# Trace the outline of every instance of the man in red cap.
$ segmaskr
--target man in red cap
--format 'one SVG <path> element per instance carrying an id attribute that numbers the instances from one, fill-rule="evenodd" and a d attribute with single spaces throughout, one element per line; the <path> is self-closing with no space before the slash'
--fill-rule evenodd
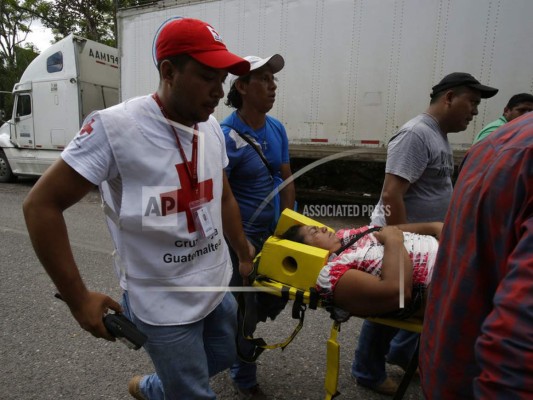
<path id="1" fill-rule="evenodd" d="M 226 289 L 232 275 L 232 266 L 224 236 L 238 255 L 240 271 L 245 281 L 252 269 L 252 252 L 240 225 L 241 216 L 224 172 L 227 161 L 223 134 L 212 114 L 224 94 L 222 86 L 228 72 L 239 75 L 248 73 L 250 66 L 247 61 L 229 52 L 214 28 L 200 20 L 182 18 L 170 20 L 161 27 L 155 42 L 155 56 L 160 77 L 159 87 L 155 93 L 130 100 L 87 117 L 81 130 L 56 163 L 47 171 L 31 191 L 24 203 L 24 212 L 29 233 L 36 253 L 80 326 L 96 337 L 114 340 L 101 321 L 109 309 L 124 313 L 148 338 L 144 346 L 155 366 L 156 374 L 134 377 L 129 384 L 130 394 L 137 399 L 216 399 L 209 385 L 209 377 L 229 367 L 235 359 L 236 301 Z M 124 291 L 122 305 L 107 295 L 89 290 L 82 280 L 69 243 L 63 211 L 80 200 L 96 185 L 100 186 L 109 228 L 115 247 L 114 265 Z"/>

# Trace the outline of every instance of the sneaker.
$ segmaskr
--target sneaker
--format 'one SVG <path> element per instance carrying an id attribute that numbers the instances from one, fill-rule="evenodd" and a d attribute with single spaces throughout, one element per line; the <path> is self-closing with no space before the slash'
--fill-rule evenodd
<path id="1" fill-rule="evenodd" d="M 390 365 L 396 366 L 403 370 L 404 374 L 406 372 L 408 367 L 406 365 L 402 365 L 388 362 L 386 362 Z M 420 378 L 420 371 L 418 366 L 413 375 L 413 378 Z"/>
<path id="2" fill-rule="evenodd" d="M 260 389 L 259 385 L 256 384 L 256 385 L 250 388 L 242 388 L 233 383 L 234 388 L 237 392 L 238 398 L 241 400 L 266 400 L 267 398 L 263 391 Z"/>
<path id="3" fill-rule="evenodd" d="M 359 382 L 357 382 L 357 384 L 378 393 L 389 396 L 394 396 L 398 388 L 398 384 L 394 382 L 391 378 L 387 377 L 380 385 L 374 386 L 368 386 Z"/>
<path id="4" fill-rule="evenodd" d="M 129 381 L 128 386 L 128 391 L 130 395 L 134 398 L 138 400 L 147 400 L 147 399 L 142 393 L 140 388 L 140 384 L 143 377 L 138 375 L 136 376 L 135 376 Z"/>

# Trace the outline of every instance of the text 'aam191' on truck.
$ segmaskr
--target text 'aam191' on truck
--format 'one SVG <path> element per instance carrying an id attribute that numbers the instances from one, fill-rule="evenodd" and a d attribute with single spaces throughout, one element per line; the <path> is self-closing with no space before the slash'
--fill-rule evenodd
<path id="1" fill-rule="evenodd" d="M 69 35 L 51 46 L 34 59 L 23 73 L 19 83 L 15 84 L 13 91 L 13 109 L 9 120 L 0 127 L 0 182 L 8 182 L 14 180 L 18 175 L 39 176 L 58 158 L 61 152 L 79 130 L 84 118 L 93 111 L 118 104 L 119 68 L 119 58 L 117 49 L 73 35 Z"/>

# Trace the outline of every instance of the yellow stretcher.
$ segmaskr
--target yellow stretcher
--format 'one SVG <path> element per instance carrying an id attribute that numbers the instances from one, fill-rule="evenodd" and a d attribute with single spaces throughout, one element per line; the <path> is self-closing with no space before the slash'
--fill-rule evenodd
<path id="1" fill-rule="evenodd" d="M 297 224 L 320 226 L 326 226 L 316 221 L 289 209 L 285 209 L 280 218 L 273 236 L 266 240 L 261 252 L 256 259 L 257 267 L 257 275 L 253 285 L 266 291 L 293 301 L 298 305 L 315 309 L 322 306 L 320 299 L 314 289 L 318 273 L 328 260 L 329 251 L 315 247 L 277 238 L 291 226 Z M 325 382 L 326 400 L 331 399 L 338 395 L 337 389 L 339 373 L 340 346 L 337 340 L 338 334 L 342 320 L 334 319 L 329 338 L 327 342 L 327 364 Z M 421 333 L 423 320 L 414 318 L 405 320 L 378 318 L 366 318 L 368 320 L 385 325 L 414 332 Z M 405 392 L 418 366 L 418 344 L 416 350 L 393 399 L 402 399 Z M 299 324 L 290 338 L 283 343 L 271 346 L 267 345 L 261 346 L 266 349 L 283 348 L 290 343 L 303 324 L 303 313 Z"/>

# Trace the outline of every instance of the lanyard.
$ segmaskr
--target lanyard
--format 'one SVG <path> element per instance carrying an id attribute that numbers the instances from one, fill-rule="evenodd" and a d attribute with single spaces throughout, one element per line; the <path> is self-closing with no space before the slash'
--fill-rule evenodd
<path id="1" fill-rule="evenodd" d="M 192 151 L 192 158 L 191 162 L 188 162 L 183 148 L 180 141 L 178 134 L 174 126 L 168 117 L 165 111 L 162 103 L 157 93 L 154 93 L 152 96 L 156 102 L 160 109 L 163 115 L 166 119 L 174 134 L 178 148 L 180 152 L 181 158 L 183 159 L 186 169 L 188 175 L 192 184 L 192 188 L 196 191 L 198 190 L 197 159 L 198 147 L 198 129 L 196 123 L 193 128 Z"/>

